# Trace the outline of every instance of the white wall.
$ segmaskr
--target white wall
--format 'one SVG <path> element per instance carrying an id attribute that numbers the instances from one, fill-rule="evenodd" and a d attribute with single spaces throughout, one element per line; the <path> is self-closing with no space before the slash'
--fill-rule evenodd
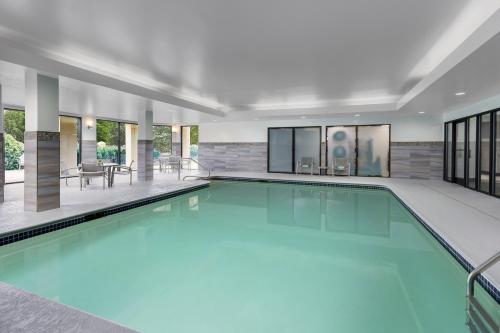
<path id="1" fill-rule="evenodd" d="M 425 114 L 412 117 L 406 116 L 399 116 L 395 115 L 375 116 L 369 116 L 363 115 L 357 118 L 352 116 L 346 117 L 334 117 L 326 119 L 307 119 L 285 120 L 233 122 L 219 122 L 221 121 L 200 124 L 200 142 L 267 142 L 267 127 L 308 126 L 323 126 L 322 137 L 324 141 L 325 133 L 325 126 L 335 125 L 366 124 L 391 124 L 391 138 L 393 142 L 432 141 L 443 141 L 443 119 L 439 116 L 429 116 Z"/>

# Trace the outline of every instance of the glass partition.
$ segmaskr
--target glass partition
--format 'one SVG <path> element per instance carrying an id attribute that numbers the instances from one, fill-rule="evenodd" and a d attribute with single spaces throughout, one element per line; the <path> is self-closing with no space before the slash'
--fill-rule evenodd
<path id="1" fill-rule="evenodd" d="M 389 177 L 389 160 L 390 138 L 390 129 L 389 125 L 376 125 L 372 126 L 358 126 L 358 145 L 357 168 L 357 175 L 362 176 L 376 176 Z"/>
<path id="2" fill-rule="evenodd" d="M 290 173 L 294 171 L 293 144 L 293 128 L 268 128 L 268 172 L 281 172 Z"/>
<path id="3" fill-rule="evenodd" d="M 334 164 L 335 159 L 345 159 L 349 160 L 351 167 L 351 174 L 356 174 L 356 155 L 356 126 L 333 126 L 331 127 L 327 127 L 327 165 L 330 166 Z"/>
<path id="4" fill-rule="evenodd" d="M 480 117 L 480 175 L 479 179 L 480 183 L 479 189 L 484 192 L 489 192 L 490 182 L 490 129 L 491 121 L 490 123 L 491 114 L 485 114 Z"/>
<path id="5" fill-rule="evenodd" d="M 455 171 L 454 175 L 456 184 L 457 183 L 465 186 L 465 120 L 460 122 L 456 123 L 455 128 L 455 156 L 454 154 L 455 162 Z"/>
<path id="6" fill-rule="evenodd" d="M 295 128 L 295 147 L 294 145 L 295 153 L 295 163 L 299 163 L 308 165 L 310 160 L 312 163 L 312 172 L 316 173 L 320 165 L 321 145 L 321 127 L 305 127 L 303 128 Z M 298 172 L 311 172 L 309 167 L 309 171 L 304 169 Z"/>
<path id="7" fill-rule="evenodd" d="M 476 182 L 477 178 L 476 173 L 476 152 L 477 154 L 476 147 L 477 142 L 476 135 L 477 121 L 476 117 L 469 118 L 468 149 L 468 178 L 467 185 L 469 188 L 476 189 Z"/>

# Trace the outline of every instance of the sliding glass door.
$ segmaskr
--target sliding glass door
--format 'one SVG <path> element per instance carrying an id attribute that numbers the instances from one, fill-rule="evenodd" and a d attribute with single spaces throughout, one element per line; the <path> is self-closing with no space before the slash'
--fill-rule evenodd
<path id="1" fill-rule="evenodd" d="M 276 172 L 291 173 L 294 171 L 293 142 L 293 128 L 268 128 L 268 172 Z"/>
<path id="2" fill-rule="evenodd" d="M 496 136 L 495 143 L 496 150 L 495 157 L 495 172 L 494 170 L 495 178 L 495 192 L 494 192 L 496 196 L 500 196 L 500 111 L 495 112 L 495 138 Z"/>
<path id="3" fill-rule="evenodd" d="M 468 157 L 468 161 L 467 163 L 468 169 L 467 186 L 472 189 L 477 189 L 477 165 L 476 167 L 477 161 L 477 148 L 476 150 L 477 142 L 477 117 L 473 117 L 468 119 L 468 127 L 469 129 L 467 137 L 468 137 L 468 151 L 467 153 Z"/>
<path id="4" fill-rule="evenodd" d="M 346 159 L 348 160 L 351 166 L 351 174 L 356 175 L 356 126 L 333 126 L 331 127 L 327 127 L 327 164 L 332 165 L 335 160 Z"/>
<path id="5" fill-rule="evenodd" d="M 327 166 L 335 164 L 337 160 L 346 159 L 350 162 L 351 175 L 364 176 L 373 176 L 390 177 L 390 125 L 351 125 L 347 126 L 327 126 Z"/>
<path id="6" fill-rule="evenodd" d="M 314 173 L 316 173 L 320 165 L 321 145 L 321 128 L 317 127 L 306 127 L 302 128 L 295 128 L 294 131 L 295 137 L 294 141 L 295 145 L 294 148 L 295 164 L 299 163 L 303 165 L 311 165 L 312 171 Z M 306 169 L 297 171 L 301 172 L 306 172 Z"/>
<path id="7" fill-rule="evenodd" d="M 479 159 L 480 163 L 479 172 L 479 187 L 480 191 L 488 193 L 490 192 L 490 143 L 491 141 L 490 136 L 491 118 L 491 114 L 488 113 L 481 116 L 480 119 L 480 157 Z"/>
<path id="8" fill-rule="evenodd" d="M 272 172 L 291 173 L 296 172 L 319 173 L 319 167 L 321 164 L 321 126 L 315 126 L 313 127 L 295 127 L 273 128 L 268 128 L 268 172 Z M 301 166 L 297 169 L 297 165 Z"/>
<path id="9" fill-rule="evenodd" d="M 389 177 L 389 162 L 390 140 L 390 125 L 375 125 L 373 126 L 358 126 L 357 173 L 358 176 L 376 176 Z"/>
<path id="10" fill-rule="evenodd" d="M 445 123 L 444 180 L 459 184 L 484 193 L 500 197 L 500 110 L 498 109 Z"/>
<path id="11" fill-rule="evenodd" d="M 465 141 L 465 120 L 455 123 L 455 152 L 454 156 L 455 164 L 454 174 L 455 182 L 462 185 L 465 185 Z"/>

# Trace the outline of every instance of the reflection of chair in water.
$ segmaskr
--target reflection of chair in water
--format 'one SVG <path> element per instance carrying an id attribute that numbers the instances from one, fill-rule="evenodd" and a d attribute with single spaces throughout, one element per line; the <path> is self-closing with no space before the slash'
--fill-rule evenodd
<path id="1" fill-rule="evenodd" d="M 304 172 L 305 169 L 306 171 L 312 175 L 314 170 L 314 159 L 311 157 L 302 157 L 298 163 L 297 161 L 296 170 L 296 174 Z"/>

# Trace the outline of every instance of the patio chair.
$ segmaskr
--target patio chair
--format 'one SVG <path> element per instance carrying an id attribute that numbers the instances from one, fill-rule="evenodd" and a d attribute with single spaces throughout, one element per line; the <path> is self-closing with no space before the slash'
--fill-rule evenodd
<path id="1" fill-rule="evenodd" d="M 76 176 L 77 175 L 72 175 L 70 171 L 73 170 L 78 170 L 78 168 L 76 167 L 72 168 L 68 168 L 65 162 L 64 161 L 60 161 L 60 177 L 66 178 L 65 179 L 66 186 L 68 186 L 68 177 Z"/>
<path id="2" fill-rule="evenodd" d="M 351 167 L 350 162 L 348 159 L 344 158 L 336 158 L 332 160 L 332 175 L 337 176 L 335 175 L 339 175 L 350 176 L 351 172 Z"/>
<path id="3" fill-rule="evenodd" d="M 113 174 L 116 175 L 127 175 L 130 177 L 130 181 L 129 184 L 132 185 L 132 166 L 134 162 L 134 160 L 132 160 L 129 166 L 123 165 L 118 166 L 114 168 Z"/>
<path id="4" fill-rule="evenodd" d="M 314 167 L 314 159 L 311 157 L 302 157 L 298 163 L 297 161 L 296 170 L 296 174 L 301 173 L 303 173 L 305 169 L 306 170 L 312 175 L 313 175 Z"/>
<path id="5" fill-rule="evenodd" d="M 81 169 L 79 170 L 80 186 L 80 190 L 82 190 L 82 186 L 86 187 L 87 183 L 90 179 L 95 178 L 102 177 L 103 186 L 103 190 L 105 189 L 106 179 L 106 172 L 103 167 L 102 164 L 96 163 L 82 163 L 81 165 Z"/>

